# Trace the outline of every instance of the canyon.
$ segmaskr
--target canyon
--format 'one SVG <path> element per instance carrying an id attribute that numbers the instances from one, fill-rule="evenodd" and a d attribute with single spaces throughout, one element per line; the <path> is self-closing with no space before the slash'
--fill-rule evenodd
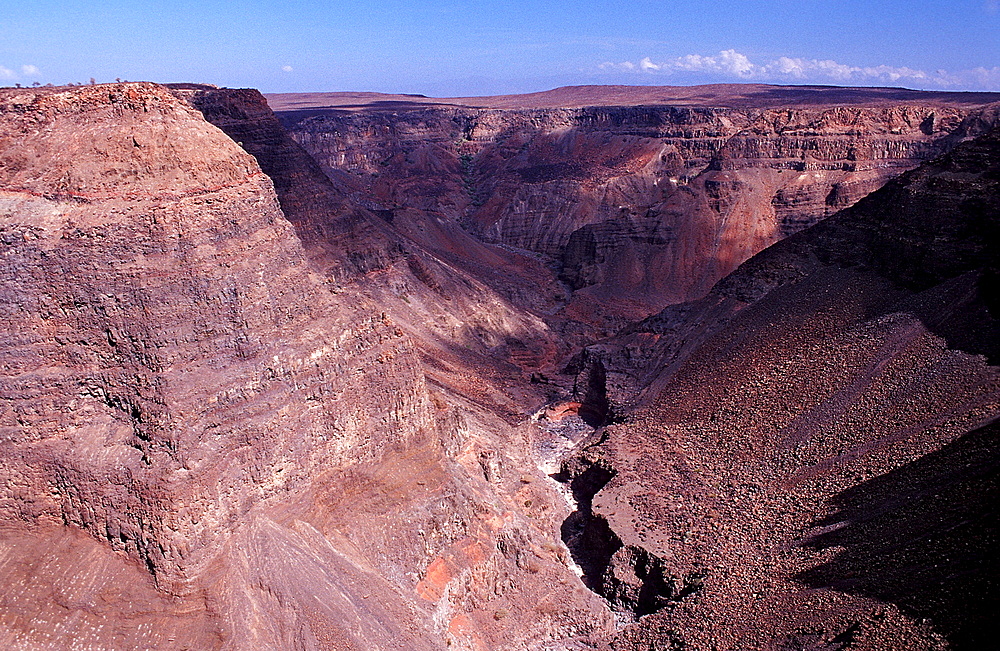
<path id="1" fill-rule="evenodd" d="M 481 241 L 536 255 L 551 262 L 572 295 L 557 309 L 569 320 L 590 326 L 589 337 L 602 336 L 669 305 L 702 297 L 720 279 L 757 251 L 850 205 L 900 173 L 951 149 L 960 141 L 978 134 L 996 121 L 996 106 L 969 103 L 1000 99 L 919 92 L 902 101 L 885 92 L 826 88 L 698 87 L 699 95 L 632 89 L 632 96 L 607 90 L 565 89 L 525 97 L 449 103 L 406 97 L 360 98 L 353 95 L 274 96 L 269 99 L 286 129 L 331 176 L 353 190 L 357 199 L 397 221 L 410 237 L 420 237 L 428 222 L 458 223 Z M 593 106 L 609 96 L 638 106 Z M 434 247 L 438 237 L 428 236 L 424 244 Z"/>
<path id="2" fill-rule="evenodd" d="M 683 88 L 577 87 L 521 96 L 446 99 L 354 93 L 264 96 L 256 91 L 189 84 L 120 83 L 67 88 L 0 89 L 0 225 L 3 333 L 0 366 L 0 575 L 10 588 L 0 598 L 0 644 L 17 649 L 971 649 L 986 647 L 996 601 L 997 355 L 1000 94 L 745 85 Z"/>

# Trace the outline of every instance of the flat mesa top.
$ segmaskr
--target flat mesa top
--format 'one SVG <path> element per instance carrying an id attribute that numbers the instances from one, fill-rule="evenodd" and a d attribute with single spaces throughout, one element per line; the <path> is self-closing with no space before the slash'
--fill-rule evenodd
<path id="1" fill-rule="evenodd" d="M 647 105 L 692 106 L 728 108 L 768 108 L 798 106 L 875 105 L 907 103 L 978 106 L 1000 101 L 1000 93 L 978 92 L 922 91 L 899 88 L 859 88 L 828 86 L 781 86 L 758 84 L 715 84 L 696 86 L 570 86 L 535 93 L 481 97 L 435 98 L 420 95 L 388 94 L 369 92 L 289 93 L 264 95 L 273 111 L 280 112 L 329 109 L 346 111 L 403 110 L 437 106 L 451 106 L 473 108 L 512 109 L 578 108 L 597 106 L 624 106 Z"/>

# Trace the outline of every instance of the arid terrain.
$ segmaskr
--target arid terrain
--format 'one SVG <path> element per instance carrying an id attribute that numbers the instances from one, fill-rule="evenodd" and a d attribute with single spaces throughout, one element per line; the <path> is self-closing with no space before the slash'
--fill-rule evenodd
<path id="1" fill-rule="evenodd" d="M 0 649 L 238 649 L 699 650 L 984 649 L 996 647 L 1000 263 L 1000 95 L 807 86 L 571 87 L 531 95 L 448 99 L 366 93 L 272 94 L 194 84 L 119 83 L 72 87 L 0 89 L 0 575 Z"/>

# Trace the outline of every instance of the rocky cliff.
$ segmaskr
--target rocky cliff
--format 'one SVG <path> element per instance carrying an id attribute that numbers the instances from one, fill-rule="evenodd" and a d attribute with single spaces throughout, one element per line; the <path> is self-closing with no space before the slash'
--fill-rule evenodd
<path id="1" fill-rule="evenodd" d="M 897 99 L 850 89 L 804 101 L 800 90 L 761 88 L 757 105 L 742 96 L 706 92 L 705 97 L 656 98 L 655 105 L 523 108 L 479 106 L 411 98 L 351 105 L 358 98 L 316 98 L 314 107 L 288 100 L 279 114 L 284 125 L 332 178 L 349 180 L 375 205 L 390 212 L 420 211 L 430 220 L 459 223 L 483 241 L 532 252 L 548 262 L 572 294 L 559 316 L 604 329 L 704 295 L 718 280 L 761 249 L 852 204 L 898 174 L 944 152 L 994 122 L 997 108 L 982 106 L 996 97 L 963 98 L 916 94 Z"/>
<path id="2" fill-rule="evenodd" d="M 520 404 L 508 397 L 481 409 L 425 372 L 424 353 L 380 299 L 396 289 L 377 273 L 395 264 L 428 283 L 438 271 L 421 268 L 421 258 L 371 234 L 368 214 L 355 215 L 297 151 L 279 147 L 268 161 L 280 193 L 252 156 L 171 91 L 151 84 L 119 84 L 79 88 L 0 91 L 0 210 L 3 254 L 0 496 L 3 583 L 18 586 L 0 600 L 0 637 L 10 648 L 407 648 L 526 648 L 606 629 L 605 607 L 576 582 L 554 534 L 565 505 L 531 463 L 531 433 L 501 418 Z M 362 254 L 331 269 L 320 263 L 330 251 L 297 234 L 304 226 L 331 226 L 338 235 L 322 246 L 358 247 Z M 270 136 L 252 116 L 238 115 L 259 146 Z M 349 224 L 317 221 L 323 209 Z M 501 321 L 513 309 L 495 298 Z M 246 103 L 229 102 L 229 112 L 246 109 Z"/>
<path id="3" fill-rule="evenodd" d="M 662 89 L 612 89 L 598 102 L 589 88 L 468 103 L 355 96 L 351 106 L 304 107 L 276 116 L 258 92 L 192 85 L 114 84 L 0 92 L 0 519 L 0 647 L 34 649 L 784 649 L 983 648 L 995 598 L 997 357 L 997 113 L 984 96 L 853 89 L 709 88 L 661 98 Z M 597 344 L 593 336 L 655 311 Z"/>
<path id="4" fill-rule="evenodd" d="M 311 273 L 289 223 L 282 218 L 268 180 L 246 153 L 159 87 L 135 86 L 61 93 L 29 93 L 5 97 L 4 170 L 4 329 L 9 338 L 5 355 L 5 431 L 7 472 L 30 481 L 25 493 L 43 496 L 28 507 L 14 495 L 5 496 L 9 513 L 75 523 L 140 556 L 159 572 L 179 580 L 199 565 L 220 524 L 237 518 L 256 502 L 309 476 L 322 464 L 338 466 L 375 455 L 388 444 L 405 440 L 430 423 L 419 367 L 409 343 L 358 298 L 336 306 L 320 278 Z M 354 373 L 368 400 L 349 398 L 331 380 Z M 392 366 L 392 384 L 373 383 L 376 357 Z M 390 406 L 385 422 L 373 416 L 369 401 Z M 185 514 L 172 512 L 177 501 L 185 502 Z"/>
<path id="5" fill-rule="evenodd" d="M 343 175 L 327 178 L 313 159 L 289 136 L 257 91 L 223 89 L 173 90 L 255 156 L 268 176 L 274 180 L 281 208 L 295 227 L 314 266 L 335 288 L 359 287 L 376 299 L 413 338 L 429 358 L 451 361 L 456 368 L 471 364 L 466 373 L 479 376 L 534 370 L 551 362 L 561 344 L 539 316 L 549 311 L 564 291 L 550 271 L 534 258 L 479 241 L 457 225 L 421 212 L 383 210 L 357 187 L 357 182 Z M 514 415 L 539 408 L 543 397 L 500 397 L 509 403 L 505 410 Z M 501 393 L 518 379 L 507 378 L 492 384 Z M 454 388 L 471 389 L 469 381 L 451 382 Z M 497 358 L 509 362 L 497 369 Z"/>
<path id="6" fill-rule="evenodd" d="M 905 175 L 846 210 L 754 256 L 697 302 L 671 307 L 588 351 L 585 362 L 612 387 L 611 402 L 646 387 L 638 406 L 620 406 L 617 420 L 564 472 L 584 498 L 567 536 L 593 587 L 621 611 L 642 617 L 618 633 L 614 649 L 682 648 L 803 649 L 975 649 L 992 644 L 991 622 L 999 584 L 996 561 L 997 421 L 1000 416 L 1000 376 L 997 371 L 997 228 L 1000 223 L 1000 132 L 994 130 Z"/>

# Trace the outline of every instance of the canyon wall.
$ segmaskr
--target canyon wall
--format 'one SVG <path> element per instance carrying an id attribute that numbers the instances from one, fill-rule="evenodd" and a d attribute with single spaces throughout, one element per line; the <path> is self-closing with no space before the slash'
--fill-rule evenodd
<path id="1" fill-rule="evenodd" d="M 454 360 L 455 365 L 474 363 L 476 375 L 534 369 L 550 363 L 560 342 L 539 317 L 552 309 L 564 291 L 550 271 L 534 258 L 479 241 L 457 225 L 419 212 L 381 210 L 347 177 L 327 178 L 314 160 L 285 131 L 260 94 L 253 90 L 174 88 L 174 92 L 197 107 L 212 122 L 254 155 L 274 183 L 283 211 L 294 226 L 314 267 L 335 287 L 359 287 L 379 302 L 430 357 Z M 512 405 L 513 413 L 536 410 L 541 403 L 534 397 L 525 405 Z M 509 379 L 495 384 L 498 388 L 517 382 Z M 498 358 L 508 361 L 507 367 L 496 368 Z"/>
<path id="2" fill-rule="evenodd" d="M 20 586 L 0 599 L 0 640 L 15 648 L 139 648 L 317 649 L 528 648 L 609 629 L 609 614 L 598 598 L 577 583 L 555 533 L 567 507 L 533 465 L 530 426 L 517 427 L 536 395 L 495 389 L 487 373 L 478 393 L 427 369 L 426 356 L 466 336 L 456 316 L 458 335 L 413 339 L 434 329 L 414 326 L 439 304 L 451 304 L 500 329 L 544 327 L 474 281 L 454 280 L 471 297 L 429 287 L 444 266 L 391 233 L 380 235 L 370 213 L 347 205 L 293 146 L 266 160 L 280 193 L 255 159 L 171 90 L 151 84 L 116 84 L 79 88 L 0 91 L 0 211 L 3 245 L 0 482 L 0 568 L 5 584 Z M 262 146 L 274 135 L 240 112 L 249 105 L 223 96 L 217 100 Z M 488 358 L 489 344 L 439 361 L 455 378 Z M 331 229 L 339 238 L 299 237 L 311 227 Z M 400 298 L 394 283 L 410 282 L 417 300 Z M 332 267 L 330 250 L 347 254 Z"/>
<path id="3" fill-rule="evenodd" d="M 257 91 L 128 83 L 68 88 L 0 89 L 0 576 L 0 646 L 29 649 L 782 649 L 981 648 L 995 597 L 997 358 L 997 108 L 980 96 L 856 90 L 701 89 L 675 105 L 616 106 L 579 89 L 465 105 L 412 98 L 273 113 Z"/>
<path id="4" fill-rule="evenodd" d="M 777 89 L 765 108 L 746 104 L 727 105 L 724 98 L 685 101 L 680 105 L 513 109 L 423 103 L 419 98 L 351 106 L 290 107 L 277 113 L 290 133 L 315 158 L 330 177 L 354 185 L 356 195 L 387 214 L 422 213 L 424 221 L 458 223 L 482 241 L 532 253 L 547 261 L 572 294 L 558 314 L 609 334 L 613 328 L 671 305 L 704 296 L 714 283 L 761 249 L 850 205 L 896 175 L 946 151 L 995 121 L 996 107 L 947 101 L 930 96 L 898 102 L 874 101 L 858 89 L 854 98 L 849 89 L 828 104 L 802 105 L 790 94 L 784 108 Z"/>
<path id="5" fill-rule="evenodd" d="M 606 380 L 615 420 L 563 470 L 584 499 L 569 540 L 593 587 L 617 609 L 640 617 L 617 634 L 614 649 L 649 649 L 654 642 L 687 649 L 947 649 L 975 649 L 992 644 L 992 618 L 998 590 L 995 550 L 1000 378 L 996 368 L 998 334 L 997 229 L 1000 224 L 1000 133 L 996 129 L 900 177 L 846 210 L 757 254 L 698 301 L 672 307 L 585 351 L 583 376 L 598 374 Z"/>
<path id="6" fill-rule="evenodd" d="M 251 157 L 160 88 L 136 86 L 113 91 L 94 89 L 63 94 L 27 93 L 5 97 L 4 202 L 4 283 L 6 471 L 29 482 L 22 492 L 42 497 L 24 505 L 24 496 L 5 495 L 8 513 L 75 523 L 140 556 L 165 576 L 181 579 L 200 562 L 216 531 L 260 500 L 301 481 L 322 464 L 338 466 L 374 456 L 385 446 L 408 439 L 431 422 L 413 347 L 360 296 L 336 305 L 319 277 L 311 273 L 289 223 L 281 215 L 270 184 Z M 360 391 L 349 397 L 333 378 L 354 374 Z M 376 368 L 393 367 L 382 382 Z M 384 421 L 372 404 L 387 405 Z M 171 508 L 176 501 L 186 504 L 183 514 Z"/>

